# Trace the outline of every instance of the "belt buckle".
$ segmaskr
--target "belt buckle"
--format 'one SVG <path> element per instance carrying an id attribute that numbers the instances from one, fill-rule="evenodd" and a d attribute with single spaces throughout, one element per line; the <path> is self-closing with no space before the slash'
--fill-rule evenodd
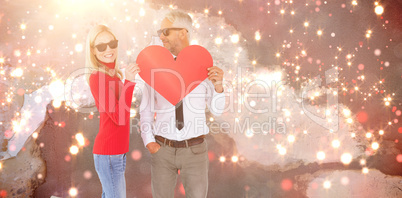
<path id="1" fill-rule="evenodd" d="M 170 146 L 168 147 L 174 147 L 171 145 L 172 141 L 173 140 L 170 140 L 168 145 Z"/>

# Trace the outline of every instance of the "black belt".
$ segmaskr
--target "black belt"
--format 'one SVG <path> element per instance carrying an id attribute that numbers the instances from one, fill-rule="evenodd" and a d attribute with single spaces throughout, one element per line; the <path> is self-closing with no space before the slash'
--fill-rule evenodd
<path id="1" fill-rule="evenodd" d="M 171 147 L 178 148 L 183 148 L 192 146 L 200 144 L 204 142 L 205 135 L 202 135 L 200 136 L 186 140 L 180 141 L 170 140 L 165 138 L 161 136 L 155 136 L 155 139 L 161 141 L 159 142 L 163 142 L 166 146 L 167 145 Z"/>

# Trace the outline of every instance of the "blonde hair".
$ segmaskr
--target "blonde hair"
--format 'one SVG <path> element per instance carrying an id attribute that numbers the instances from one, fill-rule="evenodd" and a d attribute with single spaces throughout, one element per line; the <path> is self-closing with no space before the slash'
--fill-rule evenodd
<path id="1" fill-rule="evenodd" d="M 173 23 L 171 27 L 184 28 L 188 31 L 187 35 L 189 40 L 191 38 L 192 28 L 192 18 L 186 13 L 182 11 L 176 10 L 174 10 L 165 15 L 165 19 L 166 18 L 171 22 Z"/>
<path id="2" fill-rule="evenodd" d="M 106 71 L 105 66 L 96 58 L 95 54 L 93 54 L 94 47 L 94 43 L 98 35 L 103 32 L 107 32 L 111 34 L 114 38 L 117 41 L 116 36 L 112 33 L 111 29 L 104 25 L 97 25 L 91 29 L 88 34 L 86 42 L 86 59 L 85 63 L 86 73 L 86 77 L 89 83 L 89 78 L 92 72 L 97 71 L 103 72 L 104 73 L 108 75 L 110 75 L 108 71 Z M 115 68 L 116 76 L 121 79 L 122 79 L 123 75 L 122 71 L 119 68 L 117 62 L 117 57 L 115 61 L 116 63 Z"/>

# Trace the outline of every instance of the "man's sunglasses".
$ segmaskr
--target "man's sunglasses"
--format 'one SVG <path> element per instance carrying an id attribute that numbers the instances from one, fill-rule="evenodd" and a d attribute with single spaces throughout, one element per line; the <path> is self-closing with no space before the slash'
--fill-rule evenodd
<path id="1" fill-rule="evenodd" d="M 181 30 L 186 28 L 163 28 L 165 29 L 161 29 L 157 31 L 158 36 L 162 34 L 162 32 L 164 36 L 169 36 L 170 32 L 170 30 Z M 186 31 L 188 32 L 187 28 Z"/>
<path id="2" fill-rule="evenodd" d="M 102 52 L 106 50 L 108 45 L 111 49 L 115 49 L 118 45 L 118 40 L 113 40 L 108 43 L 104 43 L 93 46 L 96 47 L 99 52 Z"/>

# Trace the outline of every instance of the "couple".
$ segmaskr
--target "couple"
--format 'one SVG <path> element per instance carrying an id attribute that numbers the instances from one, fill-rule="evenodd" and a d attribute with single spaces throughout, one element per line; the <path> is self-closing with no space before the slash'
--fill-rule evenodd
<path id="1" fill-rule="evenodd" d="M 141 134 L 144 144 L 151 154 L 151 165 L 152 191 L 153 197 L 158 198 L 164 197 L 173 198 L 179 170 L 187 197 L 206 197 L 208 186 L 208 168 L 209 164 L 207 144 L 204 137 L 209 131 L 206 122 L 205 110 L 206 104 L 214 115 L 221 115 L 225 102 L 222 83 L 224 72 L 216 66 L 208 68 L 208 78 L 200 84 L 179 103 L 175 106 L 170 103 L 157 93 L 151 93 L 151 87 L 146 85 L 143 91 L 142 101 L 140 106 L 141 128 Z M 102 25 L 98 25 L 90 31 L 87 40 L 86 65 L 92 72 L 88 77 L 90 87 L 100 114 L 100 125 L 99 132 L 95 140 L 93 148 L 95 167 L 102 185 L 102 197 L 116 197 L 121 198 L 126 197 L 125 171 L 126 161 L 126 154 L 129 150 L 129 144 L 130 110 L 134 86 L 135 75 L 141 71 L 137 64 L 129 64 L 125 70 L 125 82 L 121 81 L 123 76 L 116 63 L 118 41 L 110 29 Z M 161 28 L 158 33 L 164 45 L 176 58 L 180 51 L 189 45 L 189 39 L 192 28 L 192 19 L 188 14 L 180 11 L 172 11 L 166 15 L 161 24 Z M 152 125 L 167 124 L 176 127 L 168 127 L 174 131 L 160 131 L 154 130 Z M 196 125 L 202 120 L 202 127 Z M 199 107 L 194 111 L 194 106 Z"/>

